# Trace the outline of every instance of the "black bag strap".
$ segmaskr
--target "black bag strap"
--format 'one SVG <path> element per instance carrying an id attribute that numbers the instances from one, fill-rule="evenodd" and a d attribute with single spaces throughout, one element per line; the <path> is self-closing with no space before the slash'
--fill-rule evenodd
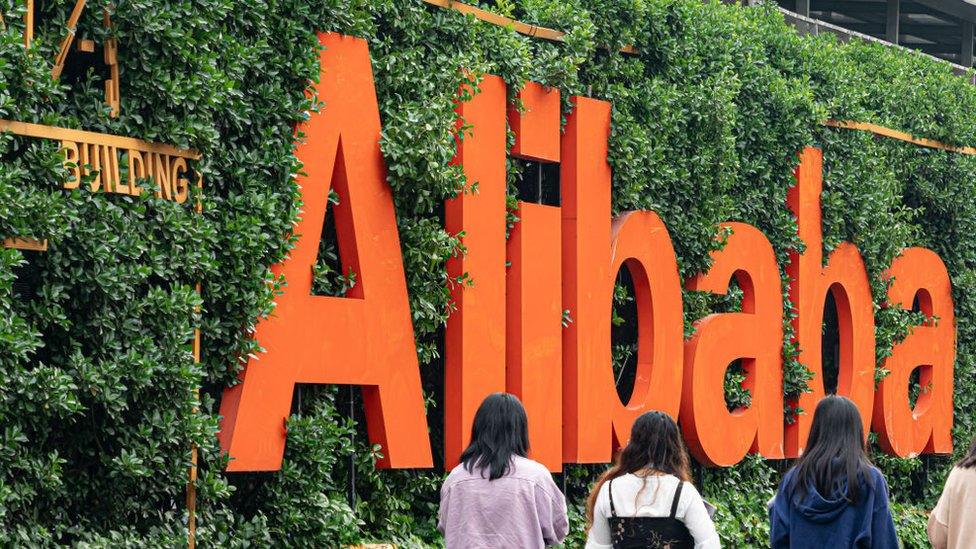
<path id="1" fill-rule="evenodd" d="M 615 508 L 613 499 L 612 490 L 612 485 L 613 479 L 610 479 L 608 483 L 608 497 L 610 505 L 611 516 L 615 518 L 616 516 Z"/>
<path id="2" fill-rule="evenodd" d="M 679 483 L 675 492 L 672 503 L 670 513 L 670 518 L 674 519 L 676 517 L 676 513 L 678 506 L 684 482 L 679 479 Z"/>

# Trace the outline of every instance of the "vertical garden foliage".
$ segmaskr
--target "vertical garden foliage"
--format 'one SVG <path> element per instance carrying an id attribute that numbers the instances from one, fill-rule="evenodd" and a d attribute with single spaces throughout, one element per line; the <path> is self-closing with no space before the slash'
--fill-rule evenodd
<path id="1" fill-rule="evenodd" d="M 723 245 L 715 225 L 728 219 L 754 224 L 770 239 L 782 266 L 798 244 L 795 222 L 785 205 L 798 149 L 818 145 L 825 153 L 824 240 L 828 252 L 844 240 L 859 246 L 871 278 L 877 308 L 878 362 L 920 321 L 917 315 L 885 308 L 883 271 L 904 246 L 929 246 L 944 259 L 954 283 L 959 344 L 956 375 L 956 444 L 961 448 L 976 431 L 976 307 L 975 158 L 821 126 L 825 118 L 864 120 L 959 145 L 976 145 L 976 89 L 933 60 L 861 42 L 837 44 L 829 37 L 800 37 L 769 7 L 746 9 L 690 0 L 496 0 L 483 6 L 507 16 L 567 31 L 564 44 L 536 40 L 413 0 L 281 0 L 262 2 L 150 0 L 89 1 L 77 34 L 100 43 L 109 33 L 120 41 L 122 115 L 112 119 L 101 100 L 105 73 L 100 64 L 68 57 L 75 70 L 56 84 L 49 73 L 72 1 L 41 2 L 33 48 L 21 45 L 23 1 L 0 0 L 6 28 L 0 34 L 0 118 L 103 131 L 199 149 L 204 155 L 203 213 L 161 199 L 60 190 L 66 176 L 56 144 L 0 135 L 0 234 L 48 237 L 51 247 L 44 255 L 0 249 L 0 545 L 175 546 L 186 540 L 186 479 L 192 445 L 200 448 L 200 477 L 197 484 L 198 540 L 202 546 L 336 546 L 368 540 L 394 541 L 409 546 L 440 543 L 435 527 L 439 471 L 375 471 L 359 408 L 344 387 L 299 388 L 281 472 L 225 475 L 215 435 L 220 394 L 259 347 L 251 338 L 256 319 L 269 313 L 279 284 L 267 267 L 284 258 L 294 237 L 289 231 L 301 208 L 293 178 L 302 170 L 293 156 L 294 128 L 313 109 L 330 109 L 305 93 L 319 71 L 316 32 L 334 30 L 369 40 L 383 128 L 382 143 L 394 199 L 435 451 L 441 444 L 442 329 L 451 309 L 448 286 L 478 280 L 448 280 L 443 264 L 464 249 L 459 237 L 443 230 L 443 201 L 471 186 L 454 164 L 456 91 L 489 72 L 505 78 L 512 96 L 527 79 L 561 89 L 563 96 L 587 95 L 612 102 L 613 212 L 652 208 L 669 227 L 683 277 L 708 269 L 709 253 Z M 763 546 L 769 541 L 764 509 L 786 464 L 751 457 L 734 468 L 703 471 L 701 490 L 719 506 L 718 529 L 728 546 Z M 900 534 L 909 548 L 924 545 L 923 522 L 950 461 L 946 458 L 896 459 L 875 454 L 891 483 Z M 598 467 L 569 466 L 564 479 L 574 512 L 572 545 L 582 540 L 581 500 Z M 709 312 L 735 309 L 735 301 L 686 292 L 685 327 Z M 788 340 L 784 345 L 784 394 L 794 397 L 810 377 Z M 203 330 L 203 363 L 194 365 L 189 342 L 196 327 Z M 318 287 L 333 288 L 335 273 L 323 268 Z M 33 282 L 32 296 L 13 289 L 14 280 Z M 638 47 L 637 56 L 616 52 L 625 43 Z M 742 391 L 730 391 L 731 402 L 748 401 Z M 101 26 L 104 9 L 111 13 L 112 29 Z M 355 499 L 347 492 L 351 473 L 355 476 Z M 783 311 L 788 335 L 792 311 Z"/>

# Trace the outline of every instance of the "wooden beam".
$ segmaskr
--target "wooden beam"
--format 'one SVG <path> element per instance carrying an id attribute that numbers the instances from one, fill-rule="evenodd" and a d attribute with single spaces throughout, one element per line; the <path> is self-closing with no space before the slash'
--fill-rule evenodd
<path id="1" fill-rule="evenodd" d="M 422 0 L 427 4 L 456 11 L 466 15 L 471 15 L 481 21 L 498 26 L 511 28 L 516 32 L 531 37 L 541 38 L 547 40 L 560 42 L 564 41 L 565 33 L 557 30 L 525 23 L 506 17 L 454 0 Z M 637 49 L 630 44 L 621 48 L 620 52 L 628 54 L 634 54 L 638 53 Z"/>
<path id="2" fill-rule="evenodd" d="M 870 132 L 876 135 L 911 143 L 919 146 L 936 149 L 968 155 L 976 155 L 976 147 L 968 146 L 955 146 L 932 139 L 916 137 L 906 132 L 870 123 L 851 121 L 842 121 L 829 119 L 823 122 L 824 126 L 846 129 Z"/>
<path id="3" fill-rule="evenodd" d="M 1 247 L 33 251 L 47 251 L 48 247 L 48 241 L 31 238 L 12 237 L 3 239 L 0 243 Z"/>
<path id="4" fill-rule="evenodd" d="M 118 117 L 120 110 L 120 73 L 118 63 L 118 39 L 111 35 L 112 27 L 110 15 L 107 7 L 103 14 L 104 27 L 108 30 L 108 35 L 103 43 L 104 61 L 109 68 L 109 79 L 105 81 L 105 99 L 111 110 L 110 115 L 112 118 Z"/>
<path id="5" fill-rule="evenodd" d="M 52 72 L 52 76 L 56 81 L 60 77 L 71 46 L 75 38 L 76 27 L 86 3 L 86 0 L 76 0 L 76 3 L 70 15 L 66 26 L 69 33 L 62 39 Z"/>
<path id="6" fill-rule="evenodd" d="M 94 143 L 111 146 L 120 149 L 129 149 L 181 157 L 186 159 L 199 160 L 201 156 L 200 152 L 190 149 L 181 149 L 171 145 L 149 142 L 129 137 L 64 128 L 0 119 L 0 131 L 8 131 L 21 136 L 55 140 L 61 141 L 65 140 L 83 143 Z"/>

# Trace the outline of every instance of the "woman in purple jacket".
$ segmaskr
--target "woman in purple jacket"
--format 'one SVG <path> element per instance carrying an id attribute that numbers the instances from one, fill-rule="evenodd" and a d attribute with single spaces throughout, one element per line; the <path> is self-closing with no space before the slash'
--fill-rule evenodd
<path id="1" fill-rule="evenodd" d="M 866 451 L 860 414 L 855 404 L 845 397 L 830 395 L 820 401 L 816 409 L 806 449 L 794 467 L 786 474 L 770 507 L 771 544 L 774 549 L 870 548 L 879 549 L 898 549 L 898 541 L 889 508 L 887 484 L 881 472 L 870 463 Z"/>
<path id="2" fill-rule="evenodd" d="M 554 482 L 550 473 L 544 466 L 527 458 L 529 446 L 526 411 L 516 397 L 505 393 L 496 393 L 487 397 L 476 412 L 473 424 L 470 444 L 460 457 L 461 463 L 451 472 L 441 488 L 438 528 L 444 535 L 447 548 L 539 548 L 560 543 L 569 532 L 565 498 Z"/>

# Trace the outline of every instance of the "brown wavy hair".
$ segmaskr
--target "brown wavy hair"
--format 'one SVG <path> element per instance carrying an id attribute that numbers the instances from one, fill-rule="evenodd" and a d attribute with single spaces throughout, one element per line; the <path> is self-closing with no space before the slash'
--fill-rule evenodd
<path id="1" fill-rule="evenodd" d="M 976 468 L 976 436 L 974 439 L 966 455 L 958 462 L 957 466 L 961 468 Z"/>
<path id="2" fill-rule="evenodd" d="M 682 481 L 691 482 L 689 455 L 676 422 L 668 415 L 657 410 L 641 414 L 633 424 L 629 442 L 619 453 L 615 462 L 596 482 L 587 500 L 586 510 L 588 523 L 592 524 L 594 509 L 598 493 L 605 482 L 630 473 L 636 474 L 641 471 L 673 475 Z"/>

